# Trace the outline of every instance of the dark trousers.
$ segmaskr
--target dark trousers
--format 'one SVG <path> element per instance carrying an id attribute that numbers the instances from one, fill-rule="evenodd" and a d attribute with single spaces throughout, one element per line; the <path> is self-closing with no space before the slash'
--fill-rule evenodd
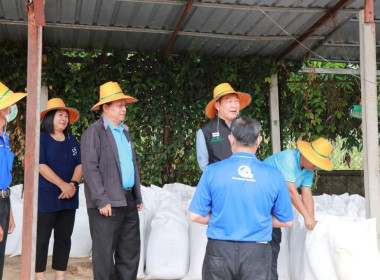
<path id="1" fill-rule="evenodd" d="M 272 235 L 272 241 L 270 242 L 271 246 L 272 254 L 272 262 L 271 271 L 272 275 L 271 280 L 278 280 L 277 263 L 278 257 L 280 250 L 280 245 L 282 237 L 282 235 L 281 228 L 273 228 Z"/>
<path id="2" fill-rule="evenodd" d="M 92 240 L 92 256 L 94 280 L 136 280 L 140 255 L 140 241 L 139 218 L 135 200 L 132 194 L 127 194 L 127 207 L 112 207 L 112 216 L 108 217 L 101 215 L 98 209 L 92 208 L 88 208 L 89 223 Z"/>
<path id="3" fill-rule="evenodd" d="M 70 210 L 64 210 L 53 212 L 38 212 L 37 229 L 36 258 L 36 263 L 35 272 L 44 272 L 46 268 L 48 253 L 49 242 L 53 228 L 54 230 L 54 241 L 53 250 L 52 269 L 66 272 L 71 246 L 71 237 L 73 230 L 75 219 L 75 214 L 76 210 Z"/>
<path id="4" fill-rule="evenodd" d="M 250 242 L 238 242 L 215 240 L 209 239 L 207 244 L 205 256 L 202 269 L 202 279 L 207 280 L 270 280 L 271 274 L 271 249 L 269 243 L 266 244 Z"/>
<path id="5" fill-rule="evenodd" d="M 0 279 L 2 279 L 4 262 L 5 254 L 5 250 L 8 232 L 9 225 L 10 209 L 10 201 L 9 197 L 5 198 L 0 197 L 0 223 L 4 233 L 3 240 L 0 244 Z"/>

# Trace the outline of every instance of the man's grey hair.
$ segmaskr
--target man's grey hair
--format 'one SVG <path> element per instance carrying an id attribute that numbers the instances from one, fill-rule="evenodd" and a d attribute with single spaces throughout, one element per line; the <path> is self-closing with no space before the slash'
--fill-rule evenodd
<path id="1" fill-rule="evenodd" d="M 235 118 L 232 122 L 230 129 L 231 129 L 231 133 L 234 138 L 236 141 L 237 145 L 244 146 L 254 146 L 260 134 L 261 129 L 261 125 L 257 120 L 253 119 L 243 116 Z"/>

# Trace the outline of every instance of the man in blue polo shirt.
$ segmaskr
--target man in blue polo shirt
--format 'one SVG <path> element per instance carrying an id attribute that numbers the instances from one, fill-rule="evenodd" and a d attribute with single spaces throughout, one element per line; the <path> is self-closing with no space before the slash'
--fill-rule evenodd
<path id="1" fill-rule="evenodd" d="M 323 138 L 320 138 L 310 143 L 303 141 L 297 141 L 298 150 L 287 150 L 268 157 L 264 162 L 278 169 L 284 176 L 294 206 L 304 218 L 305 227 L 309 230 L 313 230 L 316 224 L 314 213 L 314 203 L 311 189 L 313 182 L 314 172 L 318 167 L 327 171 L 331 171 L 333 167 L 329 159 L 331 153 L 333 148 L 330 142 Z M 280 249 L 281 237 L 281 229 L 275 227 L 273 230 L 271 243 L 272 251 L 272 280 L 278 280 L 277 265 L 277 260 Z M 301 197 L 298 192 L 297 188 L 301 188 Z"/>
<path id="2" fill-rule="evenodd" d="M 255 120 L 244 117 L 240 117 L 231 122 L 231 133 L 228 137 L 231 144 L 233 155 L 229 158 L 208 166 L 201 178 L 189 208 L 189 214 L 191 221 L 203 224 L 208 224 L 207 237 L 209 238 L 202 270 L 202 279 L 210 280 L 215 279 L 237 279 L 241 280 L 250 279 L 258 279 L 269 280 L 271 276 L 271 248 L 269 243 L 271 239 L 272 227 L 290 227 L 293 222 L 293 215 L 290 197 L 283 177 L 278 170 L 258 160 L 255 155 L 262 138 L 260 134 L 261 125 Z"/>

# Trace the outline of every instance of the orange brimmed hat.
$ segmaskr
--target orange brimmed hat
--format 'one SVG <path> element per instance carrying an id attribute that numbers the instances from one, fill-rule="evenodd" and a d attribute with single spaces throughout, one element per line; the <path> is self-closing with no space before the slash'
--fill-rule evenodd
<path id="1" fill-rule="evenodd" d="M 122 91 L 118 83 L 116 82 L 108 82 L 100 86 L 100 89 L 99 102 L 95 104 L 92 108 L 92 110 L 99 110 L 100 106 L 100 105 L 114 101 L 119 100 L 125 100 L 127 104 L 128 103 L 132 103 L 137 101 L 138 100 L 128 95 L 125 95 Z"/>
<path id="2" fill-rule="evenodd" d="M 12 105 L 18 101 L 26 96 L 28 94 L 19 92 L 15 93 L 2 83 L 0 81 L 0 110 L 1 110 Z"/>
<path id="3" fill-rule="evenodd" d="M 297 141 L 297 145 L 298 149 L 305 158 L 313 164 L 318 167 L 324 170 L 329 171 L 333 170 L 333 166 L 330 160 L 330 156 L 333 149 L 332 143 L 321 137 L 315 140 L 310 143 L 303 141 Z"/>
<path id="4" fill-rule="evenodd" d="M 210 101 L 206 107 L 205 114 L 206 112 L 206 116 L 212 119 L 216 117 L 215 116 L 217 112 L 217 110 L 214 105 L 217 100 L 223 96 L 227 95 L 228 94 L 237 94 L 239 101 L 239 110 L 241 110 L 251 103 L 251 97 L 249 94 L 235 91 L 229 83 L 221 83 L 214 88 L 213 93 L 213 100 Z"/>
<path id="5" fill-rule="evenodd" d="M 40 117 L 41 121 L 47 113 L 53 110 L 64 110 L 68 111 L 69 115 L 69 124 L 71 124 L 78 120 L 79 116 L 79 111 L 73 108 L 67 107 L 61 98 L 53 98 L 49 100 L 48 100 L 45 111 L 41 112 Z"/>

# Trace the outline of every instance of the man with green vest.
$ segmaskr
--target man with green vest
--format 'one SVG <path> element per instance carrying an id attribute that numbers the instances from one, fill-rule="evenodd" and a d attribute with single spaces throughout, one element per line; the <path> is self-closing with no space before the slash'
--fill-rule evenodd
<path id="1" fill-rule="evenodd" d="M 213 89 L 213 99 L 207 104 L 205 112 L 207 117 L 212 119 L 197 131 L 196 149 L 197 153 L 197 160 L 200 168 L 203 172 L 209 164 L 228 158 L 232 155 L 231 146 L 228 139 L 228 135 L 230 134 L 230 127 L 231 123 L 238 115 L 240 110 L 241 110 L 251 103 L 251 97 L 249 94 L 235 91 L 229 83 L 221 83 Z"/>

